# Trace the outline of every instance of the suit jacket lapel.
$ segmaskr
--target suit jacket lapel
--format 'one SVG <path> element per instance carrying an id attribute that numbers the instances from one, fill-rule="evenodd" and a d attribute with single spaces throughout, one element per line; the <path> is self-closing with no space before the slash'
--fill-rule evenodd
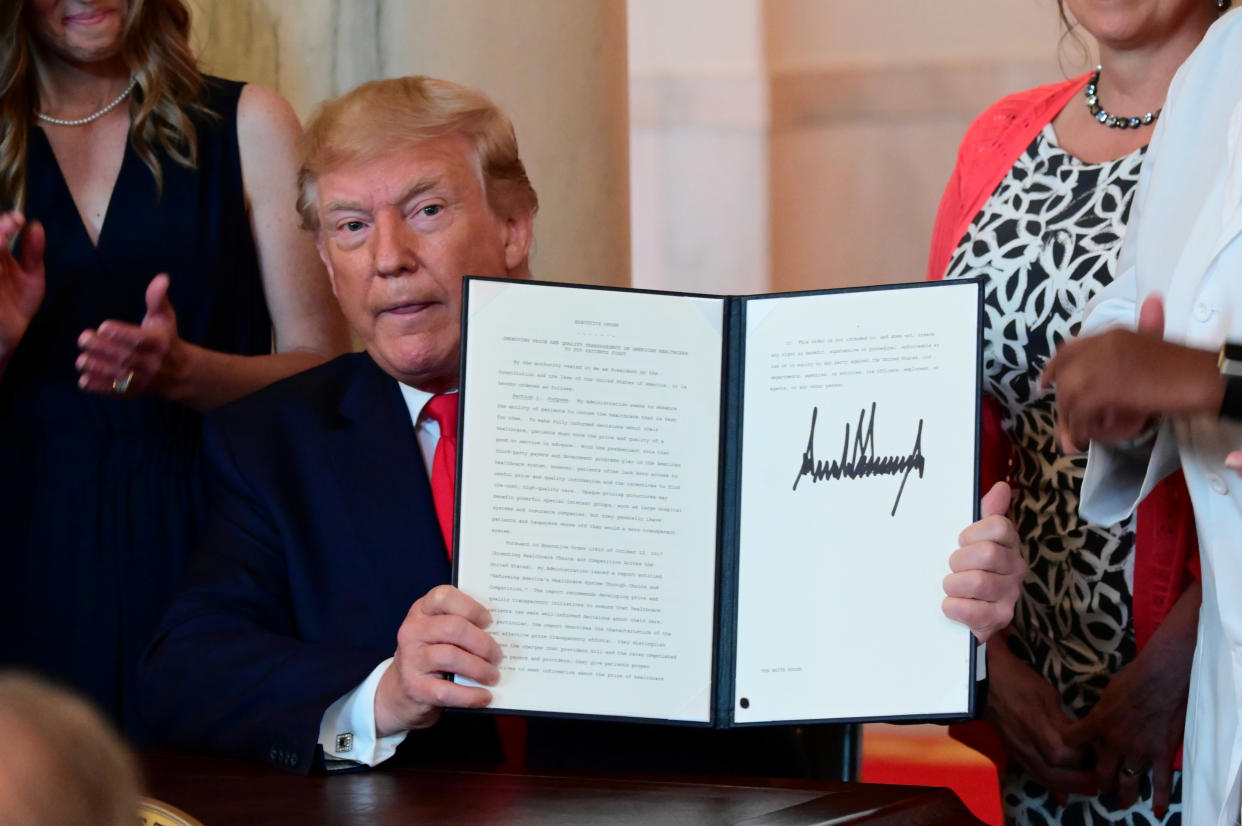
<path id="1" fill-rule="evenodd" d="M 1194 214 L 1184 224 L 1185 240 L 1176 256 L 1170 258 L 1174 263 L 1170 272 L 1152 272 L 1150 276 L 1163 286 L 1166 312 L 1165 337 L 1178 341 L 1185 335 L 1198 296 L 1210 271 L 1212 263 L 1227 242 L 1227 228 L 1222 222 L 1222 191 L 1225 187 L 1224 181 L 1215 181 L 1202 191 L 1202 201 L 1186 205 Z M 1145 243 L 1151 245 L 1164 245 L 1169 243 L 1159 228 L 1152 225 Z M 1140 266 L 1152 267 L 1151 263 L 1140 262 Z"/>
<path id="2" fill-rule="evenodd" d="M 1238 162 L 1234 141 L 1230 140 L 1232 162 L 1223 188 L 1221 208 L 1222 229 L 1213 250 L 1210 266 L 1220 254 L 1242 231 L 1242 162 Z"/>
<path id="3" fill-rule="evenodd" d="M 403 592 L 416 585 L 417 596 L 449 579 L 449 566 L 432 503 L 430 487 L 412 422 L 396 381 L 381 370 L 367 354 L 358 354 L 358 366 L 343 391 L 338 409 L 337 427 L 332 431 L 334 464 L 341 474 L 344 510 L 356 524 L 350 526 L 360 541 L 358 559 L 381 561 L 382 569 L 373 572 L 376 581 L 387 581 Z"/>
<path id="4" fill-rule="evenodd" d="M 1195 210 L 1198 214 L 1190 229 L 1169 288 L 1165 307 L 1192 308 L 1218 257 L 1242 232 L 1242 161 L 1238 157 L 1239 146 L 1242 142 L 1242 121 L 1235 115 L 1229 122 L 1229 133 L 1220 150 L 1226 153 L 1228 168 L 1224 176 L 1208 177 L 1210 173 L 1198 167 L 1210 163 L 1209 169 L 1215 170 L 1214 158 L 1209 159 L 1213 143 L 1203 151 L 1209 154 L 1191 159 L 1192 170 L 1208 180 L 1208 185 L 1185 199 L 1185 208 Z M 1183 317 L 1174 322 L 1167 331 L 1183 332 L 1186 321 Z M 1225 123 L 1218 116 L 1209 122 L 1209 128 L 1224 127 Z"/>

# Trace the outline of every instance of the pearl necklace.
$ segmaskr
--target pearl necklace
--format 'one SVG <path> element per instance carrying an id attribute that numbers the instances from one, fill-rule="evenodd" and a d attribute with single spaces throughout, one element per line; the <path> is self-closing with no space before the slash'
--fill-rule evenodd
<path id="1" fill-rule="evenodd" d="M 1123 129 L 1134 129 L 1154 124 L 1162 112 L 1162 107 L 1153 113 L 1149 112 L 1140 117 L 1120 117 L 1110 114 L 1099 105 L 1097 92 L 1102 66 L 1097 66 L 1096 70 L 1085 88 L 1086 104 L 1091 114 L 1098 123 L 1109 127 Z"/>
<path id="2" fill-rule="evenodd" d="M 118 97 L 98 111 L 81 119 L 68 120 L 52 117 L 40 112 L 36 112 L 36 117 L 43 121 L 62 126 L 79 126 L 95 121 L 112 110 L 128 97 L 137 84 L 137 77 L 131 79 L 127 87 Z"/>

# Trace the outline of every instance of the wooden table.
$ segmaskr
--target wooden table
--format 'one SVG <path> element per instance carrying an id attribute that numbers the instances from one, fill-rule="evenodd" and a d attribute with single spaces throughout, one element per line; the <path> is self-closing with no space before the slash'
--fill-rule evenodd
<path id="1" fill-rule="evenodd" d="M 146 754 L 142 761 L 151 795 L 184 810 L 209 826 L 307 824 L 450 824 L 454 826 L 591 824 L 601 826 L 676 824 L 735 824 L 749 826 L 811 826 L 818 823 L 917 826 L 980 824 L 948 789 L 803 781 L 739 780 L 703 779 L 702 783 L 662 778 L 604 778 L 414 770 L 396 768 L 329 776 L 301 777 L 242 761 L 168 754 Z"/>

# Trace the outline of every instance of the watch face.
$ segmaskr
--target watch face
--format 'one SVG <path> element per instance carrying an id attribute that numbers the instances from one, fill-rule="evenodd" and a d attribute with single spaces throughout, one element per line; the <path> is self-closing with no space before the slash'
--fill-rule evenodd
<path id="1" fill-rule="evenodd" d="M 1236 421 L 1242 421 L 1242 377 L 1227 374 L 1225 391 L 1220 412 L 1220 417 Z"/>

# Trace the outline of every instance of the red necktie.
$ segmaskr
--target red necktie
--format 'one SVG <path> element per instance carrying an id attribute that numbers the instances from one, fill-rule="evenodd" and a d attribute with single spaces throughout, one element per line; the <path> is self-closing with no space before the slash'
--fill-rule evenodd
<path id="1" fill-rule="evenodd" d="M 436 394 L 427 403 L 424 409 L 427 416 L 438 423 L 441 432 L 433 456 L 431 482 L 433 501 L 450 562 L 452 558 L 452 538 L 455 488 L 456 450 L 459 394 Z M 505 756 L 504 767 L 510 770 L 519 771 L 525 768 L 526 734 L 526 721 L 518 717 L 498 716 L 497 725 Z"/>
<path id="2" fill-rule="evenodd" d="M 453 525 L 455 482 L 457 426 L 458 422 L 458 393 L 434 395 L 427 403 L 424 409 L 427 416 L 439 425 L 440 435 L 435 448 L 432 464 L 431 485 L 434 507 L 441 528 L 448 557 L 452 559 Z"/>

